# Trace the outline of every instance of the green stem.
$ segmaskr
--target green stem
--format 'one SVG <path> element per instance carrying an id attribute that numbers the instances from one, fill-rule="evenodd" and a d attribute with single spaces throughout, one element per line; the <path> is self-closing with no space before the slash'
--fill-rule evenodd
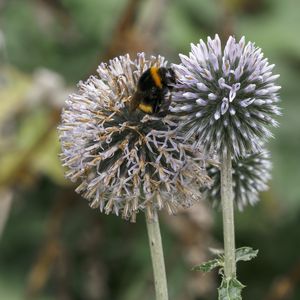
<path id="1" fill-rule="evenodd" d="M 235 278 L 236 276 L 235 246 L 234 216 L 233 196 L 232 183 L 232 167 L 231 154 L 228 149 L 227 153 L 223 153 L 222 161 L 221 174 L 221 195 L 223 218 L 224 246 L 225 256 L 225 262 L 224 269 L 225 277 L 230 278 Z"/>
<path id="2" fill-rule="evenodd" d="M 163 251 L 160 230 L 157 212 L 153 211 L 153 220 L 149 220 L 146 216 L 146 221 L 149 240 L 151 255 L 153 268 L 155 287 L 156 296 L 156 300 L 168 300 L 168 294 L 166 274 L 165 267 Z"/>

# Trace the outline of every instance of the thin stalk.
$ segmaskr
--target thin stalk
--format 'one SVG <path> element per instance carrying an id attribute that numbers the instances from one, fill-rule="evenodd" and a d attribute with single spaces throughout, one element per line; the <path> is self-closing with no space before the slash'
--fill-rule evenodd
<path id="1" fill-rule="evenodd" d="M 12 191 L 7 188 L 2 188 L 0 191 L 0 239 L 5 228 L 7 220 L 8 220 L 11 209 L 12 204 L 13 200 L 13 195 Z"/>
<path id="2" fill-rule="evenodd" d="M 151 255 L 153 268 L 155 288 L 156 296 L 156 300 L 168 300 L 168 294 L 166 274 L 165 267 L 163 251 L 160 230 L 157 212 L 153 211 L 153 220 L 149 220 L 146 216 L 146 221 L 149 240 Z"/>
<path id="3" fill-rule="evenodd" d="M 225 265 L 224 267 L 225 277 L 230 278 L 235 278 L 236 276 L 235 246 L 234 214 L 233 196 L 232 183 L 232 167 L 231 154 L 228 149 L 227 153 L 223 153 L 221 171 L 221 199 L 222 203 L 223 223 L 224 244 L 225 258 Z"/>

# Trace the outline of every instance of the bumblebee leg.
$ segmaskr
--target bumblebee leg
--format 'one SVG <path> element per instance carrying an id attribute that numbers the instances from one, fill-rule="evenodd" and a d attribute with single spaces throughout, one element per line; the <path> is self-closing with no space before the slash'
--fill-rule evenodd
<path id="1" fill-rule="evenodd" d="M 136 92 L 133 96 L 130 102 L 129 107 L 129 111 L 132 112 L 136 110 L 138 108 L 139 104 L 139 100 L 140 96 L 138 92 Z"/>

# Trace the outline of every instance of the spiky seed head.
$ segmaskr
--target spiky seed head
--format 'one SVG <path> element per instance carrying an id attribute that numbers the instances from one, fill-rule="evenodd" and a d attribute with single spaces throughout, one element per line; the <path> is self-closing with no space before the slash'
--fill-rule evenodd
<path id="1" fill-rule="evenodd" d="M 259 152 L 264 141 L 272 136 L 269 127 L 279 125 L 273 116 L 281 114 L 277 104 L 279 100 L 278 93 L 280 87 L 274 83 L 279 76 L 272 73 L 274 65 L 269 63 L 260 49 L 251 42 L 246 43 L 244 36 L 238 42 L 234 37 L 230 36 L 223 51 L 221 46 L 221 42 L 217 34 L 213 40 L 209 36 L 206 44 L 202 39 L 197 45 L 191 44 L 191 51 L 188 56 L 180 55 L 181 64 L 174 66 L 179 81 L 178 90 L 174 94 L 171 110 L 178 117 L 182 117 L 183 127 L 187 132 L 187 138 L 195 135 L 197 143 L 202 145 L 208 152 L 216 151 L 218 153 L 229 150 L 237 157 L 253 152 Z"/>
<path id="2" fill-rule="evenodd" d="M 232 178 L 233 186 L 234 202 L 241 211 L 247 204 L 254 205 L 259 199 L 259 192 L 266 191 L 268 188 L 267 182 L 271 179 L 271 169 L 272 167 L 270 159 L 270 155 L 268 151 L 264 150 L 261 152 L 248 155 L 244 157 L 233 158 L 232 163 Z M 216 166 L 209 165 L 207 168 L 208 175 L 213 179 L 213 183 L 210 189 L 205 189 L 205 197 L 215 205 L 221 204 L 221 188 L 220 169 Z"/>
<path id="3" fill-rule="evenodd" d="M 127 55 L 113 59 L 107 64 L 103 63 L 97 68 L 98 76 L 92 76 L 85 82 L 80 82 L 78 92 L 69 96 L 62 114 L 62 123 L 59 128 L 60 139 L 62 146 L 62 156 L 63 165 L 67 168 L 66 177 L 79 184 L 76 190 L 89 200 L 91 207 L 98 208 L 108 214 L 112 212 L 127 219 L 135 220 L 136 213 L 141 210 L 145 210 L 148 217 L 151 218 L 154 210 L 167 209 L 169 213 L 175 213 L 177 206 L 188 206 L 201 197 L 196 185 L 205 186 L 210 182 L 205 173 L 204 160 L 202 153 L 183 143 L 183 138 L 177 130 L 177 125 L 166 116 L 161 118 L 150 116 L 138 110 L 131 112 L 129 108 L 138 80 L 143 72 L 151 66 L 161 67 L 166 66 L 166 62 L 162 56 L 147 59 L 142 52 L 133 60 Z"/>

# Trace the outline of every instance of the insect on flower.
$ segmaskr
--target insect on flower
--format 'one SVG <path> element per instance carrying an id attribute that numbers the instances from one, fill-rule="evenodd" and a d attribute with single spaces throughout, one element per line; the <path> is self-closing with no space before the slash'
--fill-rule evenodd
<path id="1" fill-rule="evenodd" d="M 138 81 L 137 89 L 133 96 L 130 109 L 133 111 L 137 109 L 137 108 L 145 113 L 150 114 L 158 114 L 162 116 L 165 115 L 168 110 L 169 106 L 171 102 L 171 91 L 173 86 L 176 82 L 176 78 L 175 73 L 172 68 L 159 67 L 150 67 L 142 74 Z"/>
<path id="2" fill-rule="evenodd" d="M 206 174 L 206 170 L 200 167 L 199 162 L 205 162 L 206 158 L 201 151 L 183 143 L 184 139 L 176 123 L 165 115 L 168 111 L 168 105 L 165 101 L 168 97 L 175 74 L 172 70 L 166 67 L 167 63 L 162 56 L 146 58 L 144 53 L 139 53 L 135 59 L 131 59 L 129 55 L 121 56 L 99 65 L 96 76 L 91 76 L 87 81 L 79 83 L 77 91 L 69 96 L 62 114 L 62 122 L 59 128 L 60 139 L 62 147 L 61 159 L 66 170 L 66 177 L 78 184 L 76 191 L 89 201 L 91 207 L 99 209 L 107 214 L 113 213 L 135 222 L 137 212 L 144 211 L 150 220 L 153 216 L 155 211 L 165 209 L 171 214 L 176 212 L 178 207 L 188 207 L 203 197 L 198 188 L 210 185 L 211 181 Z M 135 112 L 130 109 L 132 99 L 138 99 Z"/>

